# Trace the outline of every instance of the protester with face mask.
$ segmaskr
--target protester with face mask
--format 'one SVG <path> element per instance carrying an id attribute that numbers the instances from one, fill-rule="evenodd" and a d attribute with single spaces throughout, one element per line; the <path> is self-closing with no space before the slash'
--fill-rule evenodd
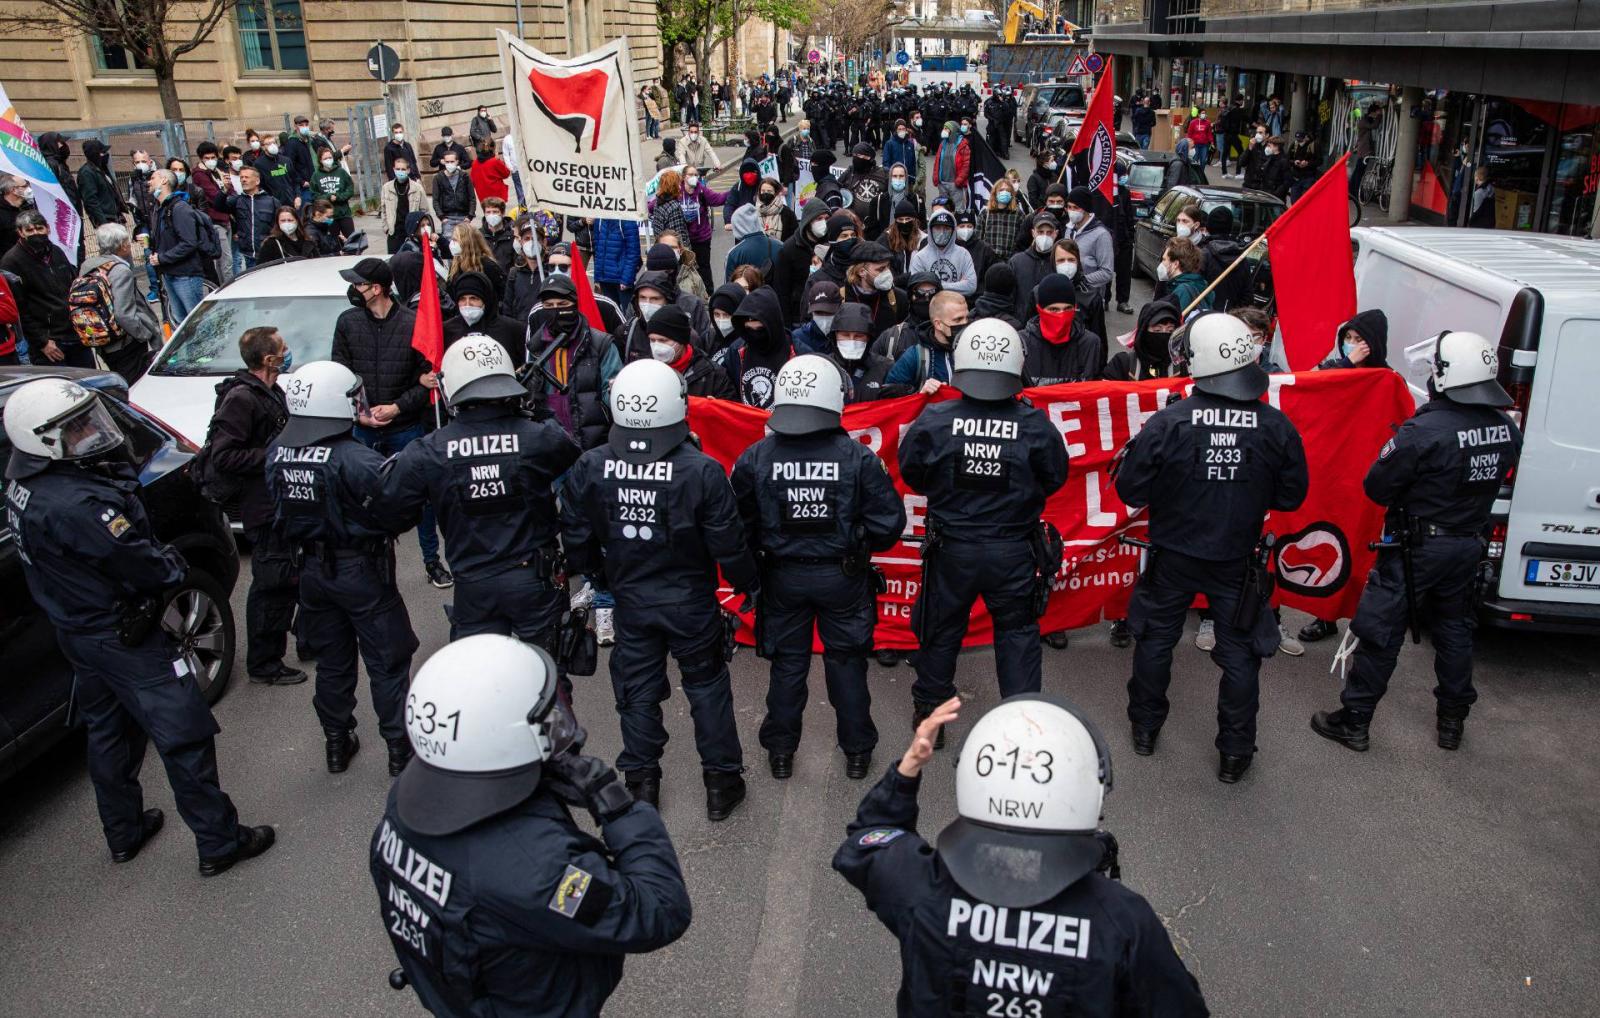
<path id="1" fill-rule="evenodd" d="M 1059 237 L 1053 252 L 1056 274 L 1064 276 L 1073 282 L 1075 291 L 1076 319 L 1088 331 L 1103 338 L 1105 334 L 1105 304 L 1101 294 L 1089 286 L 1084 277 L 1081 265 L 1081 252 L 1076 242 L 1069 238 Z"/>
<path id="2" fill-rule="evenodd" d="M 811 283 L 807 288 L 806 302 L 808 317 L 804 323 L 794 327 L 789 336 L 797 354 L 827 354 L 830 349 L 830 337 L 833 321 L 841 307 L 841 295 L 838 287 L 825 279 Z"/>
<path id="3" fill-rule="evenodd" d="M 476 148 L 481 141 L 487 141 L 492 143 L 499 130 L 486 105 L 480 105 L 469 126 L 469 138 Z"/>
<path id="4" fill-rule="evenodd" d="M 973 262 L 976 282 L 980 283 L 990 266 L 999 260 L 999 255 L 978 236 L 977 215 L 970 209 L 956 215 L 955 220 L 956 242 L 967 251 Z M 977 290 L 968 295 L 975 299 Z"/>
<path id="5" fill-rule="evenodd" d="M 386 181 L 380 190 L 380 214 L 387 240 L 387 253 L 395 254 L 408 237 L 404 226 L 410 214 L 416 211 L 431 213 L 431 204 L 425 190 L 412 176 L 412 165 L 406 158 L 399 158 L 393 164 L 390 179 Z"/>
<path id="6" fill-rule="evenodd" d="M 1080 319 L 1077 306 L 1077 289 L 1070 278 L 1057 272 L 1042 278 L 1033 295 L 1035 314 L 1021 333 L 1024 346 L 1024 376 L 1033 385 L 1043 386 L 1069 382 L 1098 380 L 1103 376 L 1106 357 L 1103 338 L 1088 329 Z"/>
<path id="7" fill-rule="evenodd" d="M 940 132 L 940 141 L 932 157 L 934 161 L 934 182 L 938 193 L 948 199 L 956 210 L 965 209 L 967 204 L 967 188 L 970 176 L 971 150 L 969 143 L 958 131 L 954 121 L 946 121 Z"/>
<path id="8" fill-rule="evenodd" d="M 844 291 L 845 298 L 866 305 L 872 312 L 875 333 L 880 333 L 904 319 L 909 309 L 908 293 L 896 286 L 888 249 L 872 241 L 855 241 L 850 243 L 846 257 L 848 261 Z"/>
<path id="9" fill-rule="evenodd" d="M 1033 317 L 1034 309 L 1032 302 L 1033 290 L 1042 279 L 1055 271 L 1054 249 L 1060 227 L 1055 217 L 1047 211 L 1039 211 L 1028 221 L 1029 239 L 1028 246 L 1011 257 L 1009 263 L 1013 273 L 1016 289 L 1012 315 L 1024 322 Z"/>
<path id="10" fill-rule="evenodd" d="M 805 204 L 793 234 L 783 243 L 775 263 L 770 283 L 778 295 L 785 322 L 792 326 L 805 322 L 803 298 L 815 247 L 824 242 L 828 228 L 829 207 L 823 202 L 812 199 Z"/>
<path id="11" fill-rule="evenodd" d="M 434 211 L 439 218 L 443 234 L 448 236 L 458 223 L 472 220 L 477 215 L 477 199 L 472 182 L 463 169 L 469 162 L 460 158 L 454 150 L 447 150 L 440 161 L 439 172 L 435 174 L 432 184 L 432 194 Z"/>
<path id="12" fill-rule="evenodd" d="M 474 163 L 473 154 L 454 137 L 453 128 L 446 126 L 440 129 L 440 143 L 435 146 L 429 164 L 435 171 L 442 169 L 445 156 L 453 154 L 457 158 L 461 172 L 465 173 Z"/>
<path id="13" fill-rule="evenodd" d="M 1112 380 L 1131 381 L 1168 377 L 1172 369 L 1170 350 L 1171 337 L 1180 323 L 1179 307 L 1167 299 L 1156 299 L 1145 304 L 1140 310 L 1137 318 L 1132 349 L 1119 352 L 1110 358 L 1105 369 L 1105 377 Z"/>
<path id="14" fill-rule="evenodd" d="M 389 140 L 384 144 L 383 155 L 384 180 L 393 180 L 395 164 L 399 160 L 404 160 L 407 167 L 414 168 L 419 165 L 416 152 L 412 144 L 407 139 L 404 127 L 399 123 L 392 125 Z"/>
<path id="15" fill-rule="evenodd" d="M 679 143 L 678 148 L 684 167 L 713 172 L 722 169 L 722 164 L 710 142 L 702 135 L 700 125 L 691 121 L 686 127 L 683 141 Z"/>
<path id="16" fill-rule="evenodd" d="M 774 397 L 777 372 L 794 354 L 793 346 L 784 328 L 776 294 L 770 287 L 762 286 L 746 296 L 733 316 L 736 339 L 719 355 L 719 361 L 737 390 L 737 398 L 745 404 L 765 409 L 771 406 Z"/>
<path id="17" fill-rule="evenodd" d="M 871 142 L 862 141 L 852 148 L 850 166 L 840 181 L 840 186 L 852 196 L 848 207 L 863 220 L 863 236 L 869 239 L 879 239 L 888 222 L 891 210 L 896 199 L 890 194 L 889 175 L 877 162 Z"/>
<path id="18" fill-rule="evenodd" d="M 499 301 L 492 281 L 481 272 L 465 271 L 448 280 L 447 293 L 456 304 L 456 315 L 445 320 L 443 329 L 444 343 L 447 348 L 465 336 L 476 333 L 486 335 L 496 340 L 509 354 L 513 364 L 519 369 L 526 361 L 526 344 L 524 323 L 499 314 L 497 309 Z"/>
<path id="19" fill-rule="evenodd" d="M 911 273 L 931 272 L 940 279 L 943 288 L 966 296 L 976 292 L 978 278 L 974 263 L 968 251 L 956 242 L 956 218 L 948 209 L 938 209 L 930 216 L 928 237 L 912 256 L 908 268 Z"/>
<path id="20" fill-rule="evenodd" d="M 979 294 L 972 308 L 972 320 L 983 318 L 1000 318 L 1020 333 L 1023 324 L 1015 318 L 1015 275 L 1008 261 L 996 261 L 985 274 Z"/>
<path id="21" fill-rule="evenodd" d="M 262 243 L 256 254 L 256 264 L 261 265 L 283 260 L 309 258 L 318 256 L 317 245 L 304 228 L 298 212 L 291 207 L 280 207 L 275 214 L 273 230 Z"/>
<path id="22" fill-rule="evenodd" d="M 545 277 L 538 292 L 540 308 L 528 322 L 529 360 L 536 367 L 526 378 L 533 398 L 535 418 L 553 418 L 586 450 L 604 442 L 609 426 L 602 399 L 623 363 L 610 336 L 589 326 L 578 309 L 576 286 L 570 276 L 552 273 Z M 636 303 L 645 295 L 641 289 L 634 290 Z M 653 293 L 652 301 L 663 301 L 661 293 Z"/>
<path id="23" fill-rule="evenodd" d="M 908 198 L 896 202 L 893 209 L 893 219 L 884 233 L 882 242 L 891 253 L 891 268 L 897 278 L 903 279 L 911 273 L 910 265 L 913 256 L 926 240 L 927 234 L 923 231 L 921 212 L 914 200 Z"/>
<path id="24" fill-rule="evenodd" d="M 905 119 L 896 119 L 892 133 L 883 144 L 882 165 L 891 169 L 898 164 L 906 168 L 908 180 L 918 180 L 918 161 L 917 140 Z"/>
<path id="25" fill-rule="evenodd" d="M 932 300 L 943 288 L 937 276 L 929 271 L 909 276 L 905 285 L 908 298 L 908 312 L 904 320 L 888 328 L 876 332 L 872 345 L 872 350 L 892 364 L 908 349 L 927 340 L 931 327 L 929 315 Z"/>
<path id="26" fill-rule="evenodd" d="M 84 163 L 77 172 L 77 190 L 82 202 L 83 213 L 91 227 L 97 227 L 106 222 L 121 222 L 122 204 L 115 179 L 110 167 L 110 152 L 107 145 L 92 137 L 83 142 Z"/>
<path id="27" fill-rule="evenodd" d="M 733 317 L 749 291 L 737 283 L 728 283 L 716 289 L 708 302 L 714 330 L 705 345 L 707 354 L 717 354 L 737 338 Z"/>
<path id="28" fill-rule="evenodd" d="M 51 242 L 49 229 L 40 213 L 32 208 L 17 214 L 17 243 L 0 258 L 0 269 L 15 277 L 11 285 L 20 316 L 21 328 L 29 343 L 30 357 L 33 363 L 93 368 L 95 364 L 94 352 L 81 344 L 71 322 L 67 301 L 68 293 L 77 274 L 73 261 Z"/>
<path id="29" fill-rule="evenodd" d="M 885 385 L 902 386 L 930 395 L 950 381 L 953 368 L 951 358 L 955 337 L 969 321 L 968 310 L 964 297 L 952 292 L 940 292 L 929 304 L 929 327 L 917 344 L 905 350 L 895 361 L 885 378 Z"/>
<path id="30" fill-rule="evenodd" d="M 1018 250 L 1018 237 L 1027 233 L 1024 225 L 1027 215 L 1021 210 L 1016 186 L 1008 179 L 1003 178 L 994 184 L 988 200 L 979 215 L 977 236 L 984 243 L 1002 260 L 1006 260 Z"/>
<path id="31" fill-rule="evenodd" d="M 871 318 L 865 306 L 851 302 L 842 305 L 831 321 L 828 342 L 820 352 L 827 356 L 840 368 L 848 383 L 845 399 L 846 405 L 907 395 L 914 391 L 910 385 L 885 385 L 885 379 L 894 362 L 872 349 Z"/>
<path id="32" fill-rule="evenodd" d="M 730 400 L 737 400 L 738 394 L 728 374 L 714 358 L 695 346 L 688 315 L 677 306 L 668 306 L 653 315 L 646 327 L 649 357 L 671 366 L 683 379 L 688 395 Z"/>
<path id="33" fill-rule="evenodd" d="M 620 305 L 627 303 L 629 291 L 634 284 L 641 267 L 639 229 L 635 221 L 624 218 L 595 219 L 591 229 L 594 246 L 593 266 L 595 280 L 602 292 Z"/>
<path id="34" fill-rule="evenodd" d="M 1207 289 L 1208 284 L 1201 270 L 1203 266 L 1203 257 L 1198 249 L 1188 240 L 1174 237 L 1166 246 L 1157 273 L 1159 282 L 1169 284 L 1165 295 L 1191 316 L 1195 311 L 1211 309 L 1212 304 L 1210 293 L 1196 306 L 1191 309 L 1190 304 Z"/>
<path id="35" fill-rule="evenodd" d="M 1050 145 L 1036 157 L 1035 167 L 1027 182 L 1026 195 L 1031 206 L 1036 209 L 1044 208 L 1047 188 L 1061 180 L 1061 163 L 1065 160 L 1065 156 L 1056 146 Z"/>

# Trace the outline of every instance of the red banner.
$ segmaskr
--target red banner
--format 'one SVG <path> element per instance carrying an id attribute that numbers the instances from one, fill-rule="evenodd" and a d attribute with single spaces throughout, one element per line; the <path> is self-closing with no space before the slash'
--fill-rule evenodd
<path id="1" fill-rule="evenodd" d="M 1311 476 L 1307 502 L 1296 512 L 1270 514 L 1265 527 L 1280 539 L 1274 563 L 1281 602 L 1328 619 L 1352 615 L 1374 555 L 1366 546 L 1381 530 L 1382 509 L 1365 497 L 1361 480 L 1394 428 L 1413 413 L 1414 400 L 1396 372 L 1353 369 L 1274 375 L 1266 400 L 1284 411 L 1302 435 Z M 1156 411 L 1187 391 L 1187 378 L 1141 382 L 1076 383 L 1026 390 L 1027 398 L 1050 417 L 1069 447 L 1069 481 L 1048 501 L 1044 516 L 1059 528 L 1067 546 L 1042 625 L 1045 632 L 1086 626 L 1123 615 L 1140 566 L 1140 549 L 1119 543 L 1119 535 L 1143 536 L 1146 526 L 1142 511 L 1132 514 L 1117 496 L 1108 472 L 1113 457 Z M 902 433 L 928 402 L 957 396 L 948 386 L 935 397 L 915 396 L 849 406 L 844 416 L 845 429 L 879 454 L 905 499 L 909 537 L 925 533 L 926 499 L 903 486 L 896 451 Z M 920 544 L 903 542 L 874 559 L 887 576 L 889 591 L 880 598 L 876 647 L 914 649 L 909 616 L 920 585 Z M 762 438 L 766 412 L 731 402 L 692 398 L 689 419 L 706 452 L 730 469 L 744 448 Z M 991 624 L 981 601 L 973 609 L 967 644 L 990 643 Z"/>

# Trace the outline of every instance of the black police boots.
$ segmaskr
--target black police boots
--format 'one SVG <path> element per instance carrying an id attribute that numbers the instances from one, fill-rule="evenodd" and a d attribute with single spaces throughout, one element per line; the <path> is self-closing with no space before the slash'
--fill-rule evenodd
<path id="1" fill-rule="evenodd" d="M 275 830 L 270 824 L 252 827 L 240 827 L 236 849 L 229 854 L 208 859 L 203 857 L 199 860 L 199 872 L 202 877 L 211 877 L 223 873 L 239 862 L 254 858 L 266 852 L 275 842 Z"/>
<path id="2" fill-rule="evenodd" d="M 1459 749 L 1464 731 L 1465 712 L 1447 712 L 1442 709 L 1438 712 L 1436 721 L 1437 733 L 1437 745 L 1442 749 L 1453 751 Z"/>
<path id="3" fill-rule="evenodd" d="M 158 808 L 144 810 L 141 816 L 141 829 L 139 841 L 129 848 L 111 851 L 112 863 L 119 864 L 126 863 L 134 859 L 142 849 L 164 826 L 164 812 Z"/>
<path id="4" fill-rule="evenodd" d="M 769 767 L 773 778 L 779 780 L 785 780 L 793 776 L 794 758 L 794 753 L 783 753 L 773 752 L 769 754 Z"/>
<path id="5" fill-rule="evenodd" d="M 1320 736 L 1341 744 L 1354 751 L 1363 752 L 1369 750 L 1369 727 L 1372 715 L 1361 716 L 1342 709 L 1331 712 L 1316 712 L 1311 719 L 1311 726 Z"/>
<path id="6" fill-rule="evenodd" d="M 359 750 L 359 740 L 353 731 L 325 730 L 326 767 L 329 773 L 337 774 L 345 772 L 348 768 L 350 760 Z"/>
<path id="7" fill-rule="evenodd" d="M 726 819 L 744 799 L 746 794 L 746 785 L 741 775 L 736 772 L 708 772 L 703 774 L 706 787 L 707 816 L 709 820 L 714 822 Z"/>
<path id="8" fill-rule="evenodd" d="M 1056 650 L 1063 650 L 1067 648 L 1069 644 L 1069 635 L 1065 630 L 1046 633 L 1043 638 L 1047 645 Z"/>
<path id="9" fill-rule="evenodd" d="M 1146 728 L 1136 725 L 1132 726 L 1132 739 L 1135 755 L 1146 756 L 1153 755 L 1159 734 L 1160 728 Z"/>
<path id="10" fill-rule="evenodd" d="M 1249 768 L 1253 760 L 1253 755 L 1234 756 L 1221 753 L 1218 774 L 1218 780 L 1224 783 L 1237 783 Z"/>
<path id="11" fill-rule="evenodd" d="M 398 739 L 387 741 L 388 759 L 388 772 L 390 776 L 397 776 L 402 772 L 413 756 L 413 750 L 408 738 L 403 737 Z"/>
<path id="12" fill-rule="evenodd" d="M 642 771 L 624 771 L 623 776 L 626 788 L 636 801 L 647 803 L 653 807 L 659 808 L 660 788 L 660 775 L 654 772 Z"/>
<path id="13" fill-rule="evenodd" d="M 1299 630 L 1298 635 L 1299 640 L 1303 643 L 1317 642 L 1333 636 L 1337 636 L 1339 631 L 1336 622 L 1314 619 Z"/>
<path id="14" fill-rule="evenodd" d="M 871 750 L 863 752 L 846 754 L 846 772 L 848 779 L 859 780 L 866 776 L 870 768 L 873 754 Z"/>
<path id="15" fill-rule="evenodd" d="M 928 718 L 933 712 L 934 707 L 928 707 L 918 704 L 914 706 L 912 725 L 913 731 L 919 728 L 922 722 Z M 943 748 L 945 744 L 944 726 L 940 725 L 937 730 L 934 741 L 934 749 L 938 750 Z"/>

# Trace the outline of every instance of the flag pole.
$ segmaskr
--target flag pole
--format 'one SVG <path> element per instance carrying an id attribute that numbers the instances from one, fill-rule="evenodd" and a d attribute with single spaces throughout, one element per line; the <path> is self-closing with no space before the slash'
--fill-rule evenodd
<path id="1" fill-rule="evenodd" d="M 1180 314 L 1181 321 L 1214 291 L 1218 285 L 1258 247 L 1266 243 L 1267 238 L 1265 232 L 1255 240 L 1220 273 Z"/>

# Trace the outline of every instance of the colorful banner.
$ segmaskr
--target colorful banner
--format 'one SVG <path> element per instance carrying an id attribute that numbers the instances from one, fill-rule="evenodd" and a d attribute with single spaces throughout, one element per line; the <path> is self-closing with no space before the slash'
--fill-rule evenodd
<path id="1" fill-rule="evenodd" d="M 627 37 L 619 38 L 596 50 L 572 59 L 555 59 L 500 29 L 498 35 L 504 89 L 529 207 L 541 207 L 555 213 L 596 218 L 643 219 L 648 216 L 643 187 L 650 174 L 642 158 Z"/>
<path id="2" fill-rule="evenodd" d="M 0 86 L 0 139 L 0 172 L 27 179 L 31 183 L 35 205 L 49 226 L 52 242 L 66 254 L 74 265 L 77 261 L 82 219 L 44 159 L 33 137 L 25 128 L 18 113 L 10 103 L 4 87 Z"/>
<path id="3" fill-rule="evenodd" d="M 1302 435 L 1310 472 L 1309 496 L 1299 511 L 1270 514 L 1264 528 L 1280 538 L 1275 560 L 1280 602 L 1328 619 L 1352 616 L 1374 556 L 1366 544 L 1380 533 L 1383 510 L 1364 496 L 1362 478 L 1395 427 L 1411 415 L 1415 404 L 1399 373 L 1356 369 L 1273 375 L 1266 400 L 1284 411 Z M 1066 485 L 1047 503 L 1045 517 L 1059 528 L 1067 546 L 1042 625 L 1044 631 L 1078 628 L 1123 615 L 1140 568 L 1141 550 L 1119 543 L 1120 535 L 1143 536 L 1147 527 L 1142 511 L 1132 514 L 1115 493 L 1109 470 L 1113 457 L 1150 416 L 1188 389 L 1185 378 L 1133 383 L 1077 383 L 1027 390 L 1027 398 L 1048 415 L 1069 447 L 1070 475 Z M 899 437 L 927 403 L 957 396 L 948 386 L 934 397 L 918 396 L 848 406 L 844 419 L 847 431 L 878 453 L 905 499 L 909 538 L 925 534 L 926 499 L 902 485 L 896 457 Z M 875 645 L 881 648 L 914 649 L 909 617 L 920 583 L 920 545 L 912 540 L 874 558 L 887 577 L 889 591 L 880 600 Z M 730 470 L 741 451 L 762 437 L 766 412 L 727 401 L 691 399 L 691 425 L 707 452 Z M 973 609 L 967 644 L 990 643 L 991 625 L 981 600 Z"/>

